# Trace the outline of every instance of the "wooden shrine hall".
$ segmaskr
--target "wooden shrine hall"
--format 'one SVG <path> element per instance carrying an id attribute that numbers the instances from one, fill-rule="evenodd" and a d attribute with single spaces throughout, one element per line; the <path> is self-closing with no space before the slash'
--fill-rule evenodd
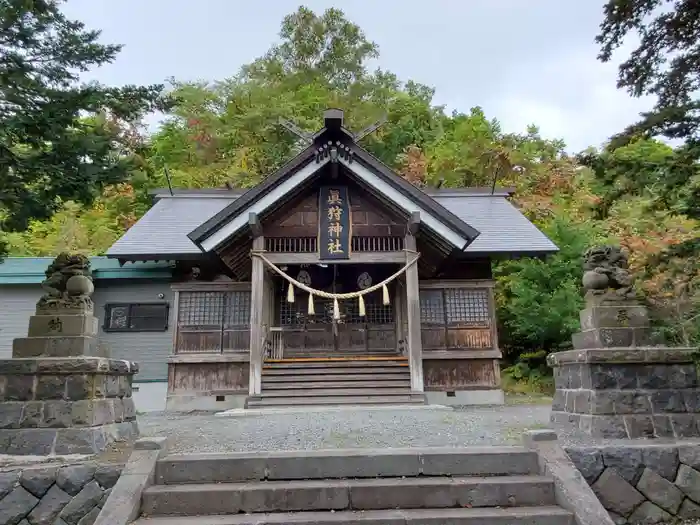
<path id="1" fill-rule="evenodd" d="M 324 127 L 308 139 L 309 145 L 290 161 L 247 192 L 227 189 L 157 191 L 154 205 L 107 253 L 123 263 L 153 260 L 171 260 L 175 268 L 172 290 L 173 351 L 168 360 L 168 411 L 331 404 L 376 404 L 433 403 L 461 405 L 503 403 L 491 264 L 497 257 L 540 256 L 555 252 L 558 248 L 509 202 L 510 192 L 498 189 L 418 189 L 358 145 L 358 138 L 344 127 L 343 112 L 334 108 L 324 113 Z"/>

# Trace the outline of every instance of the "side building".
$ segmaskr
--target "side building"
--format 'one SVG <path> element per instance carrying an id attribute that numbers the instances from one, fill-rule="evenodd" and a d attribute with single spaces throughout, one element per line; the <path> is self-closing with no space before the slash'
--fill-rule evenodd
<path id="1" fill-rule="evenodd" d="M 109 344 L 114 358 L 135 361 L 140 364 L 140 371 L 134 379 L 135 383 L 167 382 L 167 358 L 172 353 L 174 320 L 173 295 L 171 285 L 173 265 L 167 262 L 143 262 L 121 265 L 117 261 L 103 257 L 91 257 L 91 261 L 95 290 L 93 297 L 95 304 L 95 314 L 100 320 L 99 339 Z M 54 258 L 8 257 L 0 265 L 0 358 L 10 358 L 12 354 L 12 343 L 15 338 L 26 337 L 29 317 L 34 314 L 37 301 L 44 292 L 40 285 L 45 276 L 44 272 Z"/>

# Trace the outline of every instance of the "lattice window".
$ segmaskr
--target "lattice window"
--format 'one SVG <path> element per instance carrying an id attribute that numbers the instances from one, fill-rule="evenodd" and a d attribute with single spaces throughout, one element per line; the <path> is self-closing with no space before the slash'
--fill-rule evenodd
<path id="1" fill-rule="evenodd" d="M 489 293 L 487 289 L 456 288 L 452 289 L 424 289 L 419 292 L 421 324 L 445 325 L 488 326 L 491 322 L 491 315 L 489 303 Z"/>
<path id="2" fill-rule="evenodd" d="M 251 296 L 249 291 L 233 291 L 231 292 L 226 292 L 224 299 L 224 310 L 225 314 L 224 323 L 224 327 L 239 326 L 249 326 L 251 306 L 250 301 Z"/>
<path id="3" fill-rule="evenodd" d="M 433 324 L 444 325 L 445 321 L 445 314 L 443 294 L 443 290 L 421 290 L 419 295 L 420 313 L 420 319 L 422 324 Z"/>
<path id="4" fill-rule="evenodd" d="M 292 304 L 287 301 L 286 289 L 280 295 L 279 321 L 281 326 L 301 326 L 307 324 L 329 324 L 333 322 L 333 300 L 319 297 L 314 297 L 314 305 L 315 315 L 308 315 L 308 295 L 301 293 Z M 339 306 L 341 317 L 340 323 L 351 324 L 390 324 L 394 322 L 394 311 L 393 304 L 385 305 L 381 302 L 381 297 L 374 299 L 371 294 L 365 297 L 365 317 L 359 316 L 359 304 L 357 299 L 340 301 Z"/>
<path id="5" fill-rule="evenodd" d="M 375 292 L 364 296 L 366 315 L 363 317 L 359 315 L 359 303 L 357 299 L 345 301 L 341 303 L 344 307 L 344 322 L 350 324 L 368 324 L 372 325 L 381 324 L 392 324 L 394 321 L 394 312 L 393 303 L 385 306 L 382 301 L 380 292 Z"/>
<path id="6" fill-rule="evenodd" d="M 318 297 L 314 297 L 314 303 L 315 315 L 308 315 L 308 295 L 295 290 L 295 302 L 291 303 L 287 302 L 287 290 L 285 286 L 278 294 L 279 302 L 279 320 L 280 326 L 300 326 L 309 323 L 316 323 L 329 322 L 324 319 L 329 319 L 332 314 L 332 301 Z"/>
<path id="7" fill-rule="evenodd" d="M 180 326 L 249 326 L 250 312 L 250 291 L 204 292 L 180 292 L 178 322 Z"/>
<path id="8" fill-rule="evenodd" d="M 223 318 L 223 311 L 224 297 L 222 292 L 180 292 L 179 304 L 178 321 L 180 325 L 189 326 L 220 326 Z"/>
<path id="9" fill-rule="evenodd" d="M 489 299 L 487 290 L 481 289 L 445 289 L 446 320 L 448 324 L 487 325 L 490 323 L 490 318 Z"/>

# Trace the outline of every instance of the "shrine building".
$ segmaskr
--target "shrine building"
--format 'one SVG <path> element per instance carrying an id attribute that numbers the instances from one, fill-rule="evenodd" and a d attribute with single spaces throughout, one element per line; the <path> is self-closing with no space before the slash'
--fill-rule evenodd
<path id="1" fill-rule="evenodd" d="M 355 135 L 343 127 L 343 111 L 332 109 L 324 113 L 324 127 L 310 138 L 308 147 L 249 191 L 222 189 L 157 191 L 154 206 L 109 249 L 107 257 L 126 263 L 168 261 L 175 266 L 171 286 L 172 353 L 168 358 L 167 410 L 203 410 L 331 404 L 430 404 L 468 405 L 502 403 L 492 261 L 517 256 L 542 256 L 556 252 L 558 248 L 509 202 L 510 191 L 488 188 L 462 189 L 418 189 L 361 147 Z M 127 313 L 115 307 L 104 325 L 125 323 Z"/>

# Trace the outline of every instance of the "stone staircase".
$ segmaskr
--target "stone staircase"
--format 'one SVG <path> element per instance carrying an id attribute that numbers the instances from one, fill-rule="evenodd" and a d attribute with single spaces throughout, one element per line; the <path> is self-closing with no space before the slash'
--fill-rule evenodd
<path id="1" fill-rule="evenodd" d="M 306 405 L 310 406 L 327 405 L 380 405 L 425 404 L 425 396 L 421 393 L 412 393 L 410 387 L 410 373 L 407 358 L 396 357 L 392 358 L 314 359 L 297 359 L 266 362 L 262 371 L 262 395 L 248 397 L 247 408 L 281 407 Z"/>
<path id="2" fill-rule="evenodd" d="M 144 491 L 142 499 L 142 517 L 136 521 L 136 525 L 415 525 L 574 525 L 574 515 L 556 505 L 553 479 L 540 475 L 536 453 L 519 447 L 482 447 L 459 449 L 412 449 L 304 451 L 215 455 L 167 456 L 156 463 L 155 483 Z"/>

